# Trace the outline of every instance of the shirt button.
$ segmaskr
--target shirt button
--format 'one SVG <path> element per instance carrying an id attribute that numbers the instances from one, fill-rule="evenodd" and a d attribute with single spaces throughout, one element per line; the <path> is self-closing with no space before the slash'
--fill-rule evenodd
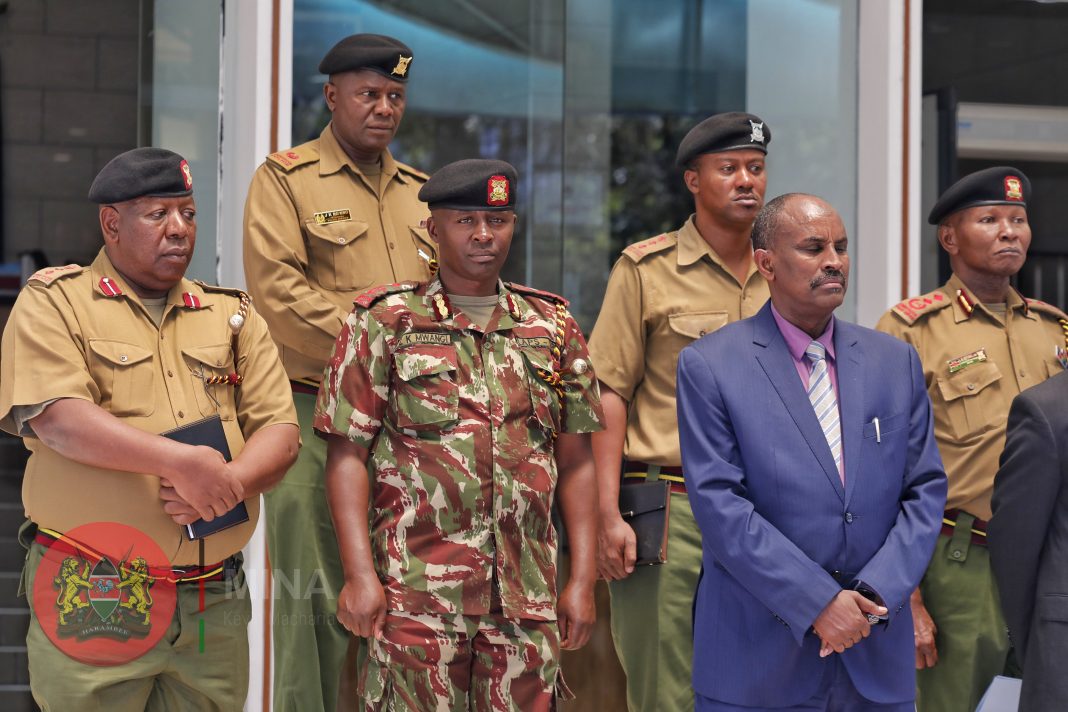
<path id="1" fill-rule="evenodd" d="M 179 410 L 177 414 L 179 418 L 184 418 L 184 412 Z"/>
<path id="2" fill-rule="evenodd" d="M 338 243 L 340 244 L 344 244 L 345 242 L 345 238 L 341 237 L 338 238 Z"/>
<path id="3" fill-rule="evenodd" d="M 1020 370 L 1019 372 L 1019 376 L 1021 377 L 1025 377 L 1026 375 L 1024 370 Z"/>
<path id="4" fill-rule="evenodd" d="M 221 360 L 217 360 L 216 365 L 217 367 L 221 367 L 222 363 L 221 364 Z"/>
<path id="5" fill-rule="evenodd" d="M 974 391 L 976 387 L 974 383 L 970 383 L 966 385 L 968 391 Z"/>
<path id="6" fill-rule="evenodd" d="M 391 249 L 395 249 L 395 245 L 393 241 L 389 242 L 389 248 Z"/>
<path id="7" fill-rule="evenodd" d="M 128 361 L 128 359 L 127 355 L 123 354 L 119 357 L 120 362 L 124 362 L 124 363 Z"/>
<path id="8" fill-rule="evenodd" d="M 169 370 L 167 372 L 168 377 L 173 377 L 173 371 Z"/>
<path id="9" fill-rule="evenodd" d="M 853 520 L 853 514 L 849 512 L 847 512 L 844 517 L 846 522 L 851 524 Z"/>
<path id="10" fill-rule="evenodd" d="M 955 559 L 960 559 L 963 555 L 961 550 L 957 549 L 952 551 L 952 557 Z"/>

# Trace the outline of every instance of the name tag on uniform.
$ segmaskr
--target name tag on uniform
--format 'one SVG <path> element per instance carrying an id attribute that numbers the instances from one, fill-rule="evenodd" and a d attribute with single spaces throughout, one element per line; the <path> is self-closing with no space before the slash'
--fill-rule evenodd
<path id="1" fill-rule="evenodd" d="M 400 335 L 398 348 L 404 348 L 415 345 L 448 345 L 452 343 L 452 337 L 450 333 L 446 332 L 410 332 Z"/>
<path id="2" fill-rule="evenodd" d="M 971 365 L 978 363 L 987 361 L 987 356 L 984 349 L 980 349 L 976 351 L 947 361 L 949 369 L 949 373 L 955 373 Z"/>
<path id="3" fill-rule="evenodd" d="M 547 337 L 516 337 L 514 340 L 517 345 L 522 348 L 531 348 L 550 349 L 552 344 L 551 340 Z"/>
<path id="4" fill-rule="evenodd" d="M 346 209 L 336 210 L 320 212 L 315 213 L 313 217 L 316 223 L 322 225 L 337 222 L 349 221 L 352 220 L 350 210 Z"/>

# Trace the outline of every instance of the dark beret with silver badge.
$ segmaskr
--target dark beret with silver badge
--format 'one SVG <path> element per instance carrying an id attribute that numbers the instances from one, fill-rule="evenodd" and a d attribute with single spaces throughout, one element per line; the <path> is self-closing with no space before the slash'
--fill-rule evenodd
<path id="1" fill-rule="evenodd" d="M 413 54 L 409 47 L 394 38 L 383 35 L 365 33 L 352 35 L 341 40 L 330 49 L 319 64 L 319 72 L 329 75 L 338 73 L 365 69 L 373 71 L 399 82 L 407 82 Z"/>
<path id="2" fill-rule="evenodd" d="M 93 181 L 88 194 L 89 201 L 103 205 L 123 202 L 144 196 L 163 197 L 184 197 L 192 194 L 192 178 L 188 163 L 182 156 L 163 148 L 145 147 L 130 150 L 115 157 L 104 166 Z"/>
<path id="3" fill-rule="evenodd" d="M 676 160 L 677 167 L 687 168 L 695 158 L 704 154 L 746 149 L 752 149 L 767 153 L 767 146 L 771 140 L 771 131 L 764 121 L 755 115 L 743 112 L 729 112 L 711 116 L 698 124 L 688 132 L 679 145 Z"/>
<path id="4" fill-rule="evenodd" d="M 1008 166 L 998 166 L 975 172 L 959 180 L 944 192 L 932 209 L 928 218 L 929 224 L 938 225 L 947 217 L 958 211 L 974 206 L 1003 204 L 1010 205 L 1020 205 L 1026 208 L 1031 189 L 1030 181 L 1022 171 Z"/>
<path id="5" fill-rule="evenodd" d="M 436 171 L 419 191 L 418 198 L 428 204 L 429 209 L 484 210 L 513 210 L 515 206 L 515 190 L 517 171 L 512 165 L 504 161 L 489 159 L 466 159 L 451 163 Z"/>

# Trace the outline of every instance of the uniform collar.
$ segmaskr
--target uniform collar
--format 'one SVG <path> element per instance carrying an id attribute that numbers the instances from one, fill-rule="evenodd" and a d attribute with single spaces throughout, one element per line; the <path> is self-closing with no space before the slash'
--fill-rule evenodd
<path id="1" fill-rule="evenodd" d="M 138 303 L 142 302 L 132 288 L 110 261 L 105 249 L 101 248 L 90 267 L 93 289 L 97 294 L 110 299 L 130 299 Z M 214 297 L 204 291 L 202 287 L 191 280 L 184 278 L 167 293 L 167 307 L 174 306 L 185 309 L 198 309 L 212 306 L 215 301 Z"/>
<path id="2" fill-rule="evenodd" d="M 959 277 L 954 273 L 943 287 L 943 291 L 951 300 L 956 324 L 970 319 L 977 310 L 990 313 L 967 287 Z M 1024 317 L 1035 319 L 1025 299 L 1015 288 L 1011 286 L 1006 298 L 1006 312 L 1019 309 Z"/>
<path id="3" fill-rule="evenodd" d="M 345 152 L 338 142 L 333 132 L 331 120 L 320 134 L 320 152 L 319 165 L 320 175 L 329 175 L 339 171 L 346 166 L 355 174 L 367 181 L 367 178 L 352 159 Z M 389 179 L 397 177 L 403 182 L 407 182 L 408 177 L 398 172 L 398 166 L 387 147 L 382 154 L 382 175 Z"/>
<path id="4" fill-rule="evenodd" d="M 705 241 L 696 227 L 695 217 L 693 213 L 678 232 L 678 240 L 677 261 L 680 266 L 689 266 L 699 261 L 706 256 L 725 273 L 732 274 L 716 251 Z M 756 270 L 755 261 L 751 259 L 746 278 L 746 282 Z"/>
<path id="5" fill-rule="evenodd" d="M 487 326 L 486 332 L 510 329 L 524 319 L 526 305 L 519 295 L 508 289 L 503 281 L 498 279 L 497 319 L 492 318 Z M 454 309 L 439 278 L 435 277 L 427 286 L 426 297 L 429 302 L 431 319 L 438 322 L 452 321 L 458 328 L 479 328 L 470 322 L 464 314 Z"/>

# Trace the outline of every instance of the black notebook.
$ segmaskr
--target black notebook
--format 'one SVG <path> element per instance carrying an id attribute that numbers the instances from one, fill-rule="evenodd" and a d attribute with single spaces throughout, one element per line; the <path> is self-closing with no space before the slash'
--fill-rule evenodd
<path id="1" fill-rule="evenodd" d="M 232 459 L 220 417 L 216 414 L 160 434 L 165 437 L 183 443 L 193 445 L 204 445 L 212 447 L 222 454 L 228 463 Z M 235 507 L 225 514 L 207 522 L 201 519 L 185 526 L 186 536 L 191 540 L 196 540 L 248 521 L 249 515 L 244 502 L 239 502 Z"/>
<path id="2" fill-rule="evenodd" d="M 636 565 L 661 564 L 667 562 L 667 550 L 670 494 L 669 483 L 665 481 L 643 482 L 625 485 L 620 488 L 620 508 L 623 519 L 634 529 L 636 537 Z"/>

